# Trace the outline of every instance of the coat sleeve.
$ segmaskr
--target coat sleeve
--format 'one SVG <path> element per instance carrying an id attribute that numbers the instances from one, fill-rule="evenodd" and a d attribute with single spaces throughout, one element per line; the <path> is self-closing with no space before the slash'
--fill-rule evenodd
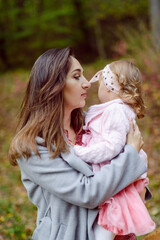
<path id="1" fill-rule="evenodd" d="M 117 105 L 115 106 L 109 111 L 104 112 L 103 117 L 101 123 L 101 141 L 96 143 L 89 146 L 80 146 L 76 145 L 74 146 L 74 150 L 77 156 L 78 156 L 85 162 L 97 164 L 112 159 L 119 154 L 124 147 L 126 143 L 126 136 L 128 132 L 129 128 L 129 121 L 123 110 L 123 105 L 122 107 L 119 103 L 117 107 Z"/>
<path id="2" fill-rule="evenodd" d="M 101 171 L 96 173 L 89 176 L 84 175 L 83 173 L 76 170 L 72 167 L 63 159 L 59 157 L 52 159 L 49 157 L 47 148 L 43 148 L 43 151 L 40 152 L 41 158 L 35 155 L 31 157 L 27 160 L 23 159 L 18 160 L 18 164 L 27 177 L 26 181 L 30 181 L 43 188 L 52 194 L 56 195 L 59 198 L 74 205 L 92 209 L 96 207 L 105 200 L 108 199 L 124 188 L 132 182 L 136 180 L 140 175 L 146 171 L 146 168 L 143 162 L 141 161 L 137 152 L 132 146 L 126 145 L 124 152 L 117 157 L 116 161 L 112 161 L 112 163 L 101 168 Z"/>

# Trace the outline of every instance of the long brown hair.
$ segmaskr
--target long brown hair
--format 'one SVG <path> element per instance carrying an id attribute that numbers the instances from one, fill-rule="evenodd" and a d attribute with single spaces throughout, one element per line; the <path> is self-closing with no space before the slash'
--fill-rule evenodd
<path id="1" fill-rule="evenodd" d="M 110 67 L 112 71 L 116 76 L 117 80 L 119 83 L 121 88 L 119 94 L 120 96 L 123 100 L 125 102 L 133 108 L 138 118 L 143 118 L 145 113 L 145 107 L 142 95 L 142 84 L 141 75 L 140 71 L 132 61 L 128 60 L 118 60 L 120 61 L 115 61 L 110 64 Z"/>
<path id="2" fill-rule="evenodd" d="M 17 133 L 13 139 L 10 146 L 9 153 L 9 158 L 12 165 L 17 165 L 16 159 L 22 156 L 22 155 L 28 158 L 31 156 L 31 151 L 33 151 L 40 156 L 36 144 L 36 137 L 39 136 L 44 139 L 45 145 L 48 149 L 51 157 L 54 157 L 62 152 L 68 151 L 68 147 L 65 141 L 64 134 L 63 124 L 64 110 L 63 89 L 65 85 L 66 77 L 71 65 L 71 56 L 73 56 L 72 49 L 68 47 L 63 49 L 51 49 L 47 51 L 38 58 L 32 68 L 30 75 L 28 84 L 21 108 L 17 130 Z M 74 129 L 77 133 L 82 128 L 84 119 L 81 109 L 75 109 L 72 113 L 71 118 L 71 122 Z M 56 146 L 54 151 L 52 147 L 52 143 Z"/>

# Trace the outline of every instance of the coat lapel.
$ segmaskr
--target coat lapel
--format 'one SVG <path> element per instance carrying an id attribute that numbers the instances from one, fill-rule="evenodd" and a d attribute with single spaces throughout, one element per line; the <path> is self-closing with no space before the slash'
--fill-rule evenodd
<path id="1" fill-rule="evenodd" d="M 62 153 L 60 154 L 63 159 L 64 160 L 73 168 L 78 171 L 82 173 L 86 176 L 89 177 L 89 176 L 93 176 L 94 174 L 92 170 L 92 167 L 90 166 L 79 158 L 80 157 L 77 157 L 74 153 L 73 147 L 69 144 L 67 142 L 70 151 L 68 152 Z M 38 144 L 42 144 L 44 143 L 44 139 L 40 138 L 41 137 L 36 137 L 36 140 Z M 53 150 L 55 148 L 53 144 L 52 145 Z"/>
<path id="2" fill-rule="evenodd" d="M 87 164 L 74 154 L 73 148 L 70 146 L 69 145 L 70 152 L 61 153 L 62 158 L 73 168 L 82 173 L 86 176 L 89 177 L 89 176 L 93 176 L 94 174 L 92 170 L 92 167 Z"/>

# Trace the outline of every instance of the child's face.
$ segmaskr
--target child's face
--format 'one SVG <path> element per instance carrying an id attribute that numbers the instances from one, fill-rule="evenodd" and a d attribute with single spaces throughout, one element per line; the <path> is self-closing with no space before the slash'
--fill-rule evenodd
<path id="1" fill-rule="evenodd" d="M 109 93 L 107 87 L 106 87 L 104 82 L 103 79 L 102 75 L 101 73 L 99 80 L 99 86 L 98 93 L 98 97 L 101 103 L 104 103 L 109 101 L 110 100 L 109 97 Z"/>

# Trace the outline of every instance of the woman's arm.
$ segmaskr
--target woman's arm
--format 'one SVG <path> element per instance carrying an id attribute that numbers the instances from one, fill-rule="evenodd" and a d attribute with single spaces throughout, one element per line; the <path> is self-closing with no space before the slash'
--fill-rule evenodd
<path id="1" fill-rule="evenodd" d="M 124 153 L 122 153 L 109 165 L 102 167 L 100 172 L 87 176 L 71 167 L 66 161 L 59 157 L 54 159 L 50 159 L 47 150 L 43 149 L 43 154 L 41 151 L 41 159 L 36 155 L 27 160 L 19 160 L 18 162 L 22 170 L 25 174 L 26 179 L 22 179 L 22 181 L 31 181 L 39 185 L 46 190 L 67 202 L 87 208 L 91 208 L 91 209 L 96 207 L 105 200 L 108 199 L 124 188 L 132 182 L 136 180 L 140 175 L 146 171 L 146 168 L 144 164 L 140 159 L 136 150 L 130 145 L 126 145 L 125 148 Z"/>
<path id="2" fill-rule="evenodd" d="M 139 150 L 139 146 L 141 145 L 140 135 L 138 138 L 137 131 L 129 133 L 128 142 L 136 147 L 129 146 L 131 145 L 126 145 L 123 153 L 122 153 L 112 161 L 110 165 L 106 165 L 102 167 L 100 171 L 94 174 L 90 169 L 89 166 L 76 156 L 74 155 L 72 146 L 70 149 L 70 153 L 63 153 L 61 158 L 60 156 L 53 159 L 50 158 L 47 148 L 39 146 L 39 152 L 41 156 L 41 160 L 37 155 L 33 155 L 27 160 L 23 158 L 18 161 L 20 167 L 22 171 L 22 181 L 29 183 L 30 181 L 40 186 L 49 192 L 54 194 L 61 199 L 72 204 L 91 209 L 96 207 L 105 200 L 108 199 L 124 188 L 132 182 L 136 180 L 140 175 L 146 171 L 146 168 L 144 164 L 140 159 L 138 153 L 135 149 Z M 32 195 L 36 189 L 32 189 Z M 86 174 L 84 172 L 85 169 L 87 169 Z M 79 166 L 80 162 L 83 163 Z M 136 139 L 134 135 L 137 135 Z"/>

